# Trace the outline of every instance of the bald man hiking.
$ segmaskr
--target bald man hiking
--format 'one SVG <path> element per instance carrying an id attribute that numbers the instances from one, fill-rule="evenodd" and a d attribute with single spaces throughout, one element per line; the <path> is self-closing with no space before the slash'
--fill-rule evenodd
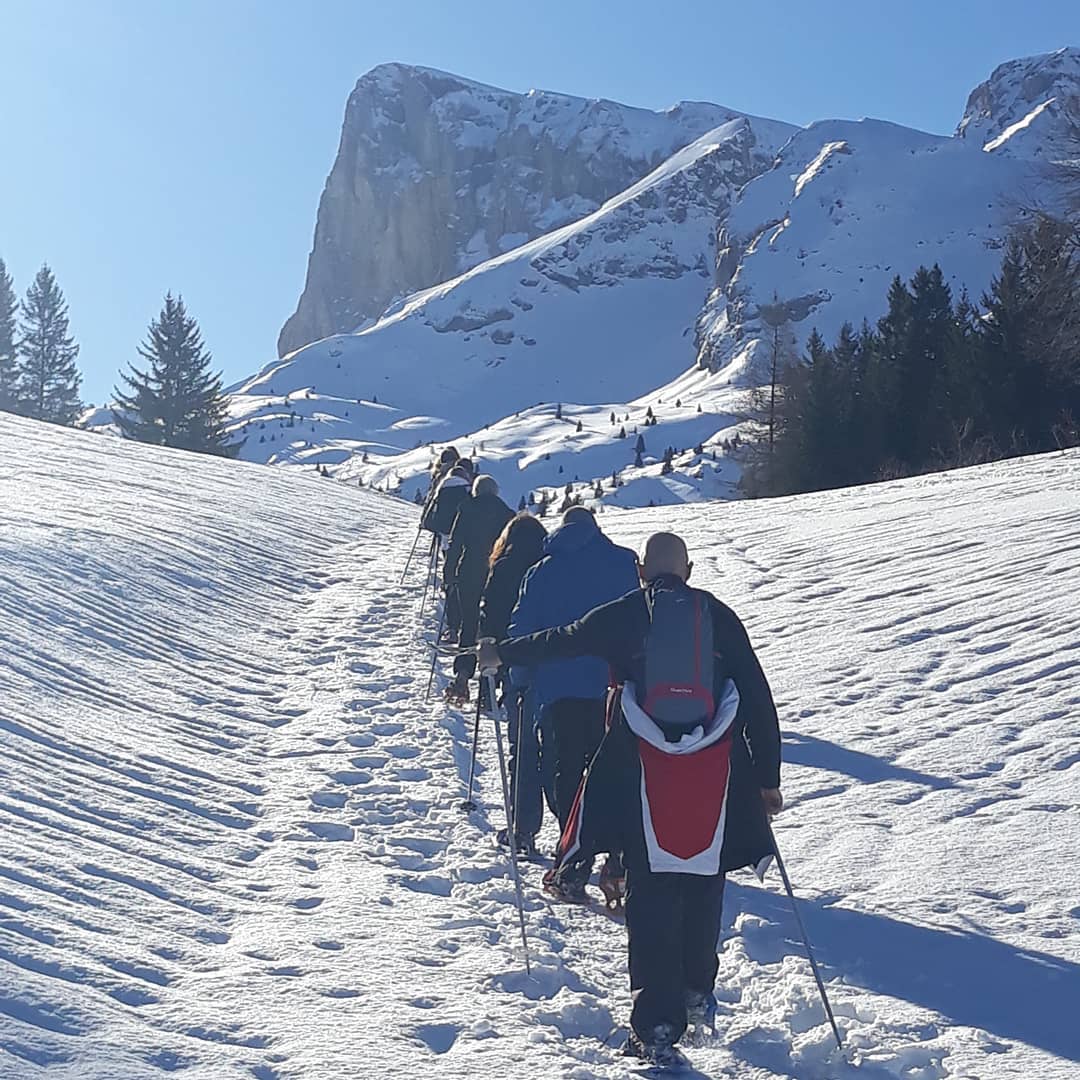
<path id="1" fill-rule="evenodd" d="M 623 850 L 627 872 L 627 917 L 632 1010 L 626 1051 L 658 1066 L 673 1067 L 686 1062 L 676 1045 L 688 1026 L 711 1027 L 715 1013 L 716 948 L 726 870 L 762 864 L 774 853 L 767 821 L 781 810 L 779 726 L 770 688 L 739 617 L 710 593 L 687 586 L 692 568 L 684 541 L 672 533 L 658 533 L 649 539 L 639 568 L 643 587 L 591 611 L 573 624 L 497 643 L 481 641 L 477 656 L 482 670 L 582 655 L 600 656 L 610 664 L 615 684 L 608 713 L 608 731 L 582 785 L 563 836 L 551 887 L 569 897 L 582 892 L 595 853 Z"/>

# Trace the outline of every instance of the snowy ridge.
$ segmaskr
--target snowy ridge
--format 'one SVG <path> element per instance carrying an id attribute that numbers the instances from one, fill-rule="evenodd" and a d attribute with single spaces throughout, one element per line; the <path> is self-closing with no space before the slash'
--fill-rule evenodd
<path id="1" fill-rule="evenodd" d="M 0 575 L 16 593 L 0 613 L 0 770 L 0 1077 L 232 1078 L 536 1076 L 580 1080 L 626 1076 L 611 1033 L 628 1011 L 622 927 L 595 912 L 552 908 L 539 897 L 541 867 L 527 866 L 526 906 L 535 977 L 524 976 L 506 860 L 490 841 L 501 817 L 493 747 L 485 724 L 479 815 L 460 813 L 471 718 L 422 699 L 428 659 L 418 639 L 419 574 L 396 586 L 417 518 L 406 506 L 309 476 L 199 458 L 0 417 Z M 659 526 L 687 535 L 696 577 L 743 614 L 775 689 L 784 727 L 788 809 L 776 825 L 849 1047 L 850 1065 L 835 1055 L 778 881 L 737 876 L 730 885 L 720 974 L 721 1038 L 689 1052 L 705 1075 L 812 1080 L 1070 1079 L 1080 1063 L 1073 1004 L 1080 993 L 1080 876 L 1066 844 L 1076 831 L 1080 757 L 1073 723 L 1080 652 L 1079 455 L 1072 453 L 797 499 L 627 513 L 605 519 L 617 540 L 634 545 Z"/>
<path id="2" fill-rule="evenodd" d="M 1045 163 L 1070 163 L 1075 167 L 1080 166 L 1080 49 L 1076 47 L 1008 62 L 995 69 L 990 78 L 972 92 L 957 130 L 960 138 L 983 147 L 988 152 L 999 152 L 1028 158 Z"/>
<path id="3" fill-rule="evenodd" d="M 320 204 L 306 284 L 297 309 L 280 333 L 280 356 L 335 333 L 352 331 L 378 317 L 395 301 L 455 276 L 528 240 L 580 219 L 709 131 L 742 115 L 708 103 L 682 103 L 660 112 L 543 91 L 514 93 L 434 70 L 395 63 L 378 66 L 359 80 L 347 105 L 340 146 Z M 753 154 L 760 172 L 795 128 L 777 121 L 749 117 L 757 134 Z"/>
<path id="4" fill-rule="evenodd" d="M 1022 214 L 1020 204 L 1056 208 L 1056 190 L 1030 161 L 986 152 L 966 140 L 934 136 L 881 121 L 822 121 L 797 134 L 781 152 L 777 165 L 745 188 L 729 214 L 718 254 L 718 283 L 698 322 L 700 361 L 714 370 L 728 368 L 733 377 L 760 384 L 764 374 L 754 361 L 772 335 L 761 309 L 772 319 L 778 305 L 800 350 L 814 327 L 832 342 L 846 320 L 856 326 L 884 314 L 888 286 L 895 275 L 907 280 L 920 265 L 940 264 L 956 296 L 964 289 L 977 301 L 999 267 L 1004 237 Z"/>

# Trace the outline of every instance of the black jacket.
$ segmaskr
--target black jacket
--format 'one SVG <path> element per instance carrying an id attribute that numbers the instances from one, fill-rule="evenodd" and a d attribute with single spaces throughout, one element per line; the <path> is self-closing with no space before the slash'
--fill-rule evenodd
<path id="1" fill-rule="evenodd" d="M 780 731 L 770 688 L 738 615 L 712 595 L 698 592 L 708 599 L 713 621 L 714 693 L 718 700 L 723 682 L 730 677 L 739 691 L 740 701 L 734 728 L 723 851 L 723 870 L 756 864 L 773 851 L 759 789 L 780 787 Z M 614 682 L 644 684 L 644 649 L 649 627 L 649 610 L 645 590 L 640 589 L 590 612 L 574 624 L 499 643 L 499 652 L 504 664 L 525 665 L 562 657 L 597 655 L 609 662 Z M 617 707 L 609 710 L 609 731 L 588 773 L 588 820 L 583 822 L 581 840 L 584 856 L 600 851 L 623 850 L 630 868 L 645 866 L 645 845 L 640 807 L 640 765 L 638 741 Z M 665 579 L 649 587 L 678 585 L 677 579 Z"/>
<path id="2" fill-rule="evenodd" d="M 481 599 L 479 636 L 500 639 L 506 634 L 512 612 L 518 600 L 522 581 L 528 570 L 543 557 L 543 545 L 538 543 L 535 550 L 516 551 L 498 558 L 492 566 Z"/>
<path id="3" fill-rule="evenodd" d="M 424 529 L 443 536 L 449 535 L 458 510 L 462 502 L 469 496 L 470 488 L 469 482 L 463 478 L 449 475 L 441 481 L 439 486 L 424 512 L 421 524 Z"/>
<path id="4" fill-rule="evenodd" d="M 494 543 L 513 514 L 509 507 L 495 494 L 484 494 L 463 499 L 450 531 L 450 542 L 446 562 L 446 582 L 448 586 L 455 584 L 475 591 L 478 597 L 486 579 L 488 563 Z"/>

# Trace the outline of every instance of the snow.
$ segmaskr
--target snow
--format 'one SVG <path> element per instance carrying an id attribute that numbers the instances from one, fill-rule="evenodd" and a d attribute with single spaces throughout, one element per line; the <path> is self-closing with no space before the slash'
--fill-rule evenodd
<path id="1" fill-rule="evenodd" d="M 627 402 L 679 376 L 695 363 L 693 324 L 710 287 L 715 247 L 715 220 L 752 172 L 753 130 L 744 118 L 720 126 L 665 161 L 663 165 L 582 220 L 491 259 L 458 278 L 414 295 L 363 332 L 327 338 L 272 364 L 233 391 L 232 412 L 237 421 L 248 425 L 245 458 L 278 463 L 312 463 L 312 452 L 343 448 L 358 456 L 376 449 L 411 450 L 418 441 L 408 418 L 419 415 L 442 423 L 427 425 L 425 441 L 458 437 L 545 401 Z M 356 402 L 377 398 L 394 409 L 376 414 Z M 301 413 L 305 422 L 287 427 L 292 412 Z"/>
<path id="2" fill-rule="evenodd" d="M 1042 163 L 1071 163 L 1073 168 L 1080 164 L 1080 47 L 1065 47 L 1054 52 L 1012 60 L 998 66 L 987 80 L 972 91 L 957 130 L 959 138 L 990 151 L 1025 158 Z"/>
<path id="3" fill-rule="evenodd" d="M 1022 118 L 1008 127 L 998 136 L 986 143 L 982 149 L 986 152 L 992 152 L 1002 147 L 1012 138 L 1019 133 L 1029 128 L 1032 124 L 1057 98 L 1051 97 L 1037 106 Z"/>
<path id="4" fill-rule="evenodd" d="M 629 1008 L 622 927 L 599 912 L 548 906 L 539 893 L 541 866 L 524 868 L 532 978 L 525 977 L 507 863 L 491 841 L 502 814 L 490 725 L 485 721 L 478 814 L 460 812 L 472 717 L 424 698 L 431 620 L 418 618 L 422 571 L 398 584 L 417 518 L 406 504 L 293 471 L 201 458 L 0 416 L 0 771 L 0 1077 L 147 1078 L 488 1077 L 616 1078 L 628 1071 L 612 1047 Z M 1075 855 L 1080 754 L 1073 719 L 1078 702 L 1080 454 L 1068 453 L 797 499 L 605 513 L 604 527 L 634 546 L 656 528 L 675 528 L 689 539 L 697 580 L 741 612 L 775 688 L 784 728 L 788 807 L 776 827 L 848 1046 L 849 1064 L 834 1051 L 778 880 L 733 877 L 720 964 L 721 1037 L 688 1051 L 703 1075 L 803 1080 L 1076 1077 L 1080 1062 L 1075 1010 L 1080 993 L 1080 876 Z"/>
<path id="5" fill-rule="evenodd" d="M 999 268 L 1004 238 L 1028 205 L 1054 209 L 1059 190 L 1026 159 L 984 152 L 967 140 L 934 136 L 879 120 L 830 121 L 816 123 L 794 136 L 782 151 L 776 167 L 744 187 L 729 214 L 718 262 L 727 268 L 698 323 L 702 355 L 715 370 L 738 363 L 752 383 L 763 379 L 753 360 L 771 338 L 772 330 L 761 318 L 761 307 L 778 302 L 786 308 L 791 332 L 799 351 L 815 328 L 829 341 L 835 340 L 843 323 L 873 322 L 885 312 L 888 287 L 896 275 L 907 281 L 921 265 L 940 265 L 955 297 L 965 289 L 976 303 Z"/>

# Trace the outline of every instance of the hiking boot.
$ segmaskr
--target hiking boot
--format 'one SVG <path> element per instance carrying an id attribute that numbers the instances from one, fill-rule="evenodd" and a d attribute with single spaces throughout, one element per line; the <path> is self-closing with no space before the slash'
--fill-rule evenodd
<path id="1" fill-rule="evenodd" d="M 620 857 L 612 855 L 606 860 L 599 874 L 598 884 L 604 896 L 606 905 L 609 910 L 622 912 L 626 894 L 626 883 L 625 874 Z"/>
<path id="2" fill-rule="evenodd" d="M 536 856 L 537 852 L 534 836 L 521 833 L 515 833 L 515 846 L 516 852 L 530 858 Z M 508 831 L 505 827 L 497 831 L 497 842 L 502 847 L 508 847 Z"/>
<path id="3" fill-rule="evenodd" d="M 468 681 L 463 676 L 458 676 L 446 687 L 445 694 L 445 698 L 448 703 L 460 705 L 468 703 L 470 698 L 469 694 Z"/>
<path id="4" fill-rule="evenodd" d="M 585 887 L 585 881 L 578 876 L 564 872 L 567 868 L 553 868 L 545 873 L 543 880 L 544 891 L 557 900 L 570 903 L 587 904 L 589 900 Z"/>
<path id="5" fill-rule="evenodd" d="M 694 991 L 686 991 L 686 1000 L 687 1022 L 689 1027 L 701 1029 L 708 1029 L 715 1032 L 718 1003 L 713 993 L 705 993 Z"/>
<path id="6" fill-rule="evenodd" d="M 636 1031 L 631 1032 L 623 1049 L 624 1056 L 633 1056 L 659 1068 L 678 1068 L 688 1064 L 686 1057 L 674 1044 L 674 1029 L 669 1024 L 659 1024 L 644 1037 Z"/>

